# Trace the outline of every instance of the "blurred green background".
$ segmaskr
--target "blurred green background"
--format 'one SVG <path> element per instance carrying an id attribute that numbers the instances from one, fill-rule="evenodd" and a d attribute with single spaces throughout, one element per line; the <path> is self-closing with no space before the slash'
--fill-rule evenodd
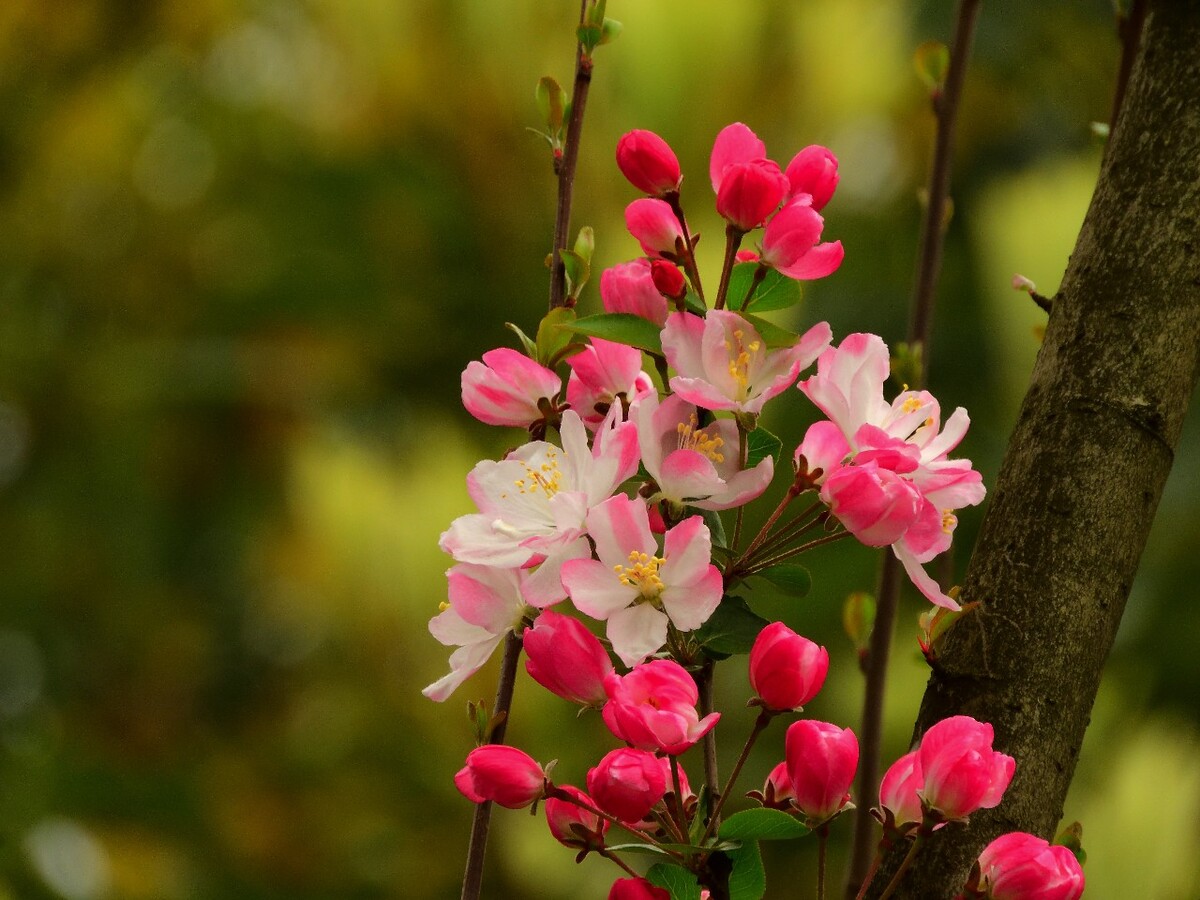
<path id="1" fill-rule="evenodd" d="M 463 476 L 522 437 L 473 422 L 458 405 L 458 375 L 468 361 L 509 340 L 505 319 L 532 329 L 544 310 L 554 189 L 546 146 L 524 129 L 537 124 L 532 87 L 544 73 L 570 81 L 576 2 L 542 0 L 4 0 L 0 16 L 0 898 L 88 900 L 455 898 L 471 809 L 450 783 L 471 743 L 464 701 L 492 695 L 495 663 L 440 706 L 418 694 L 445 671 L 447 652 L 425 630 L 445 593 L 438 534 L 469 507 Z M 811 287 L 795 325 L 826 317 L 837 335 L 872 329 L 893 343 L 903 336 L 933 119 L 910 59 L 918 42 L 948 36 L 952 6 L 943 2 L 611 0 L 625 34 L 600 51 L 585 129 L 574 225 L 594 225 L 601 266 L 636 255 L 621 212 L 634 195 L 612 163 L 616 138 L 635 126 L 662 133 L 683 160 L 688 217 L 704 234 L 701 267 L 715 279 L 720 231 L 706 177 L 711 140 L 726 123 L 745 120 L 784 164 L 804 144 L 825 143 L 841 158 L 842 188 L 825 212 L 827 239 L 843 239 L 847 259 L 838 274 Z M 962 115 L 951 224 L 932 355 L 932 387 L 946 407 L 968 406 L 975 422 L 963 448 L 992 483 L 1034 355 L 1043 314 L 1007 284 L 1017 270 L 1053 294 L 1088 202 L 1102 150 L 1088 123 L 1106 120 L 1118 53 L 1108 1 L 1013 2 L 985 7 Z M 1084 820 L 1090 898 L 1196 898 L 1200 828 L 1198 540 L 1200 423 L 1192 419 L 1138 578 L 1064 815 Z M 876 554 L 843 545 L 810 557 L 816 587 L 803 602 L 756 592 L 751 604 L 831 647 L 831 681 L 809 714 L 857 727 L 861 682 L 839 623 L 842 597 L 874 586 Z M 486 896 L 601 899 L 617 870 L 594 858 L 577 867 L 536 818 L 498 810 Z M 611 737 L 521 675 L 509 736 L 577 784 Z M 888 759 L 904 750 L 925 678 L 913 640 L 920 601 L 905 598 L 888 713 Z M 752 720 L 741 661 L 719 669 L 726 770 Z M 807 895 L 814 880 L 814 846 L 771 847 L 767 858 L 772 897 Z M 813 413 L 790 391 L 764 423 L 793 447 Z M 748 790 L 782 757 L 782 724 L 762 741 L 746 770 Z M 959 574 L 983 512 L 966 510 L 957 542 Z M 600 308 L 593 283 L 582 306 Z"/>

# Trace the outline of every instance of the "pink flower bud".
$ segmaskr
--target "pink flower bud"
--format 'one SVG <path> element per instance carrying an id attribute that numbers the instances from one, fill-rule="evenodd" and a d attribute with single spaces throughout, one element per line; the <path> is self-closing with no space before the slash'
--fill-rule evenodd
<path id="1" fill-rule="evenodd" d="M 983 850 L 978 861 L 982 885 L 991 900 L 1077 900 L 1084 893 L 1085 881 L 1081 865 L 1068 847 L 1051 845 L 1042 838 L 1022 832 L 1013 832 L 998 837 Z"/>
<path id="2" fill-rule="evenodd" d="M 937 811 L 943 819 L 961 819 L 981 808 L 989 809 L 998 805 L 1013 775 L 1015 764 L 1013 758 L 992 749 L 993 730 L 990 724 L 980 722 L 968 716 L 954 716 L 936 723 L 923 736 L 919 749 L 920 763 L 924 779 L 921 795 L 927 808 Z"/>
<path id="3" fill-rule="evenodd" d="M 616 150 L 616 162 L 623 175 L 639 190 L 651 196 L 658 196 L 677 189 L 681 179 L 680 165 L 676 156 L 667 143 L 655 133 L 645 130 L 632 130 L 620 138 Z"/>
<path id="4" fill-rule="evenodd" d="M 715 726 L 720 717 L 720 713 L 712 713 L 700 720 L 694 705 L 698 702 L 698 692 L 692 676 L 675 661 L 659 659 L 638 665 L 624 677 L 612 673 L 605 678 L 605 689 L 609 699 L 603 710 L 603 719 L 615 736 L 640 749 L 662 751 L 673 755 L 684 752 Z"/>
<path id="5" fill-rule="evenodd" d="M 551 692 L 569 701 L 587 706 L 600 707 L 607 701 L 603 680 L 614 668 L 601 642 L 579 620 L 547 609 L 541 612 L 531 628 L 526 629 L 523 634 L 524 649 L 527 655 L 526 668 L 532 678 Z"/>
<path id="6" fill-rule="evenodd" d="M 600 292 L 605 311 L 611 313 L 629 313 L 649 320 L 661 328 L 666 322 L 670 307 L 656 286 L 652 278 L 650 262 L 642 257 L 604 270 L 600 278 Z"/>
<path id="7" fill-rule="evenodd" d="M 808 703 L 815 697 L 825 680 L 829 664 L 827 650 L 793 631 L 781 622 L 775 622 L 762 629 L 755 641 L 749 656 L 749 673 L 751 686 L 768 709 L 780 711 L 795 709 Z"/>
<path id="8" fill-rule="evenodd" d="M 904 826 L 921 822 L 924 817 L 919 791 L 923 785 L 923 775 L 918 751 L 914 750 L 901 757 L 892 764 L 884 775 L 880 787 L 880 807 L 891 814 L 890 825 L 903 831 Z"/>
<path id="9" fill-rule="evenodd" d="M 493 801 L 505 807 L 514 809 L 528 806 L 544 795 L 545 771 L 532 757 L 517 748 L 500 744 L 488 744 L 476 748 L 468 754 L 465 766 L 454 777 L 455 785 L 464 796 L 476 803 Z"/>
<path id="10" fill-rule="evenodd" d="M 568 847 L 594 850 L 604 847 L 604 837 L 610 825 L 609 821 L 581 806 L 568 800 L 550 797 L 545 802 L 545 815 L 550 831 L 556 840 Z M 586 793 L 574 786 L 565 785 L 557 788 L 591 806 L 596 805 Z"/>
<path id="11" fill-rule="evenodd" d="M 921 508 L 922 496 L 911 482 L 874 462 L 863 465 L 842 466 L 827 475 L 820 494 L 822 500 L 829 505 L 835 517 L 863 544 L 874 547 L 888 546 L 898 541 L 915 521 Z"/>
<path id="12" fill-rule="evenodd" d="M 633 201 L 626 208 L 625 217 L 627 229 L 639 242 L 645 254 L 652 257 L 660 257 L 664 254 L 675 254 L 678 240 L 683 241 L 683 233 L 676 217 L 669 204 L 659 199 L 644 198 Z"/>
<path id="13" fill-rule="evenodd" d="M 670 894 L 667 890 L 653 885 L 644 878 L 622 878 L 613 883 L 607 900 L 670 900 Z"/>
<path id="14" fill-rule="evenodd" d="M 747 162 L 735 163 L 725 168 L 722 175 L 716 203 L 718 213 L 737 228 L 745 233 L 757 227 L 778 208 L 788 189 L 788 181 L 774 161 L 767 159 L 755 159 Z"/>
<path id="15" fill-rule="evenodd" d="M 857 769 L 859 750 L 857 739 L 852 731 L 829 723 L 810 720 L 801 720 L 792 724 L 787 731 L 785 741 L 785 756 L 789 776 L 795 796 L 794 803 L 813 823 L 824 822 L 845 808 L 850 798 L 849 791 Z"/>
<path id="16" fill-rule="evenodd" d="M 656 259 L 651 262 L 651 276 L 654 284 L 660 293 L 672 299 L 682 298 L 686 292 L 686 284 L 684 276 L 678 267 L 663 260 Z"/>
<path id="17" fill-rule="evenodd" d="M 831 243 L 819 243 L 824 223 L 820 215 L 804 200 L 793 200 L 768 221 L 763 236 L 763 261 L 788 277 L 799 280 L 811 280 L 827 276 L 838 268 L 844 256 L 844 251 L 840 241 Z"/>
<path id="18" fill-rule="evenodd" d="M 636 822 L 644 818 L 662 798 L 668 787 L 660 759 L 652 753 L 635 749 L 624 748 L 609 752 L 587 775 L 588 792 L 600 809 L 624 822 Z"/>
<path id="19" fill-rule="evenodd" d="M 469 413 L 486 424 L 519 427 L 525 427 L 543 418 L 538 406 L 539 399 L 556 397 L 561 387 L 559 375 L 512 348 L 499 348 L 483 354 L 482 362 L 474 361 L 468 364 L 461 377 L 462 402 Z"/>
<path id="20" fill-rule="evenodd" d="M 758 262 L 760 259 L 760 255 L 753 250 L 745 249 L 739 249 L 735 255 L 736 262 Z"/>
<path id="21" fill-rule="evenodd" d="M 792 803 L 795 797 L 787 767 L 787 762 L 783 761 L 776 765 L 768 775 L 763 787 L 761 801 L 765 807 L 787 811 L 794 810 Z"/>
<path id="22" fill-rule="evenodd" d="M 817 485 L 823 484 L 830 474 L 838 469 L 847 456 L 851 453 L 851 448 L 840 428 L 834 422 L 823 420 L 815 423 L 809 427 L 801 443 L 794 452 L 794 463 L 798 466 L 802 456 L 810 473 L 821 469 L 821 474 L 816 480 Z"/>
<path id="23" fill-rule="evenodd" d="M 828 203 L 836 188 L 839 180 L 837 159 L 829 149 L 819 145 L 811 145 L 798 152 L 784 171 L 790 183 L 790 192 L 792 196 L 804 194 L 810 196 L 813 209 L 820 210 Z"/>

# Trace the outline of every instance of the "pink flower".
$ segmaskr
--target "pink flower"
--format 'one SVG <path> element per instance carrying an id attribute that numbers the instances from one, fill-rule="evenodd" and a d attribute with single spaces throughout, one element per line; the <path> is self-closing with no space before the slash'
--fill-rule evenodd
<path id="1" fill-rule="evenodd" d="M 1021 832 L 1013 832 L 998 837 L 983 850 L 978 861 L 982 884 L 991 900 L 1076 900 L 1083 895 L 1085 884 L 1083 871 L 1074 854 L 1067 847 L 1050 845 L 1047 841 L 1034 835 Z"/>
<path id="2" fill-rule="evenodd" d="M 923 736 L 918 751 L 923 777 L 921 796 L 926 808 L 937 811 L 942 819 L 962 819 L 981 808 L 989 809 L 998 805 L 1012 778 L 1015 766 L 1013 758 L 992 749 L 993 730 L 990 724 L 980 722 L 968 716 L 954 716 L 936 723 Z"/>
<path id="3" fill-rule="evenodd" d="M 723 589 L 720 571 L 710 563 L 712 539 L 700 516 L 688 518 L 665 533 L 663 554 L 659 557 L 645 502 L 618 494 L 594 507 L 587 515 L 587 530 L 595 544 L 599 560 L 577 559 L 563 563 L 562 583 L 578 610 L 607 623 L 607 635 L 615 652 L 627 666 L 633 666 L 664 645 L 669 620 L 681 631 L 692 631 L 704 623 L 719 604 Z"/>
<path id="4" fill-rule="evenodd" d="M 638 240 L 644 253 L 649 257 L 675 256 L 678 241 L 683 241 L 683 233 L 679 222 L 669 204 L 663 200 L 648 198 L 643 198 L 634 201 L 627 206 L 625 213 L 626 226 L 631 235 Z"/>
<path id="5" fill-rule="evenodd" d="M 503 568 L 540 564 L 527 589 L 539 607 L 562 598 L 561 567 L 566 560 L 588 555 L 587 541 L 583 540 L 588 510 L 613 494 L 616 488 L 636 471 L 638 460 L 636 427 L 631 423 L 618 421 L 612 416 L 597 430 L 592 449 L 588 447 L 587 432 L 577 412 L 564 411 L 560 431 L 563 447 L 536 440 L 516 449 L 501 461 L 486 460 L 477 464 L 467 478 L 467 488 L 480 512 L 456 518 L 438 544 L 458 561 Z"/>
<path id="6" fill-rule="evenodd" d="M 611 313 L 626 313 L 639 316 L 653 322 L 661 328 L 665 324 L 670 306 L 653 281 L 650 261 L 640 258 L 603 270 L 600 279 L 600 292 L 605 311 Z"/>
<path id="7" fill-rule="evenodd" d="M 799 720 L 788 727 L 785 740 L 785 754 L 789 777 L 795 796 L 794 805 L 814 823 L 827 821 L 847 806 L 850 798 L 849 791 L 857 769 L 859 750 L 857 739 L 852 731 L 829 723 L 810 720 Z"/>
<path id="8" fill-rule="evenodd" d="M 679 664 L 669 660 L 655 660 L 639 665 L 622 678 L 614 672 L 605 679 L 605 686 L 609 701 L 603 711 L 604 721 L 615 736 L 642 750 L 655 750 L 675 755 L 683 752 L 703 737 L 719 720 L 720 714 L 714 712 L 700 719 L 695 708 L 699 696 L 694 680 Z"/>
<path id="9" fill-rule="evenodd" d="M 828 203 L 836 188 L 839 180 L 837 159 L 829 149 L 818 145 L 811 145 L 797 153 L 784 172 L 790 183 L 790 196 L 809 195 L 813 209 L 820 210 Z"/>
<path id="10" fill-rule="evenodd" d="M 524 428 L 544 418 L 538 401 L 554 398 L 561 390 L 561 381 L 557 374 L 521 353 L 509 348 L 498 348 L 483 354 L 483 361 L 470 362 L 461 377 L 462 402 L 469 413 L 486 424 Z"/>
<path id="11" fill-rule="evenodd" d="M 597 638 L 578 620 L 546 609 L 523 634 L 523 646 L 527 655 L 526 670 L 535 681 L 562 698 L 587 706 L 601 707 L 608 699 L 602 682 L 613 669 L 609 656 Z"/>
<path id="12" fill-rule="evenodd" d="M 667 890 L 653 885 L 644 878 L 620 878 L 613 884 L 607 900 L 671 900 L 671 895 Z"/>
<path id="13" fill-rule="evenodd" d="M 616 159 L 619 169 L 635 188 L 651 196 L 660 196 L 678 189 L 681 178 L 680 166 L 677 157 L 666 142 L 655 133 L 645 130 L 635 129 L 621 136 L 616 148 Z"/>
<path id="14" fill-rule="evenodd" d="M 604 838 L 610 825 L 609 821 L 573 802 L 552 796 L 545 801 L 545 814 L 547 823 L 553 837 L 567 847 L 586 850 L 596 850 L 604 847 Z M 596 807 L 595 803 L 585 792 L 571 785 L 564 785 L 557 788 L 591 807 Z"/>
<path id="15" fill-rule="evenodd" d="M 923 822 L 924 814 L 918 792 L 924 784 L 919 752 L 914 750 L 901 757 L 892 764 L 884 775 L 880 787 L 880 807 L 890 813 L 890 825 L 895 829 L 904 830 L 906 826 Z"/>
<path id="16" fill-rule="evenodd" d="M 791 630 L 782 622 L 775 622 L 762 629 L 754 643 L 749 656 L 749 674 L 751 686 L 768 709 L 779 711 L 796 709 L 810 702 L 820 690 L 825 680 L 829 663 L 827 650 Z"/>
<path id="17" fill-rule="evenodd" d="M 899 541 L 916 521 L 922 502 L 921 495 L 911 482 L 887 468 L 882 468 L 874 461 L 864 465 L 840 466 L 825 478 L 820 495 L 840 522 L 865 545 L 875 547 L 887 546 Z"/>
<path id="18" fill-rule="evenodd" d="M 789 188 L 788 180 L 774 161 L 767 159 L 756 159 L 748 161 L 735 163 L 724 167 L 717 196 L 716 207 L 719 214 L 740 231 L 747 232 L 759 226 L 777 210 Z"/>
<path id="19" fill-rule="evenodd" d="M 661 761 L 652 753 L 637 749 L 622 748 L 606 754 L 587 774 L 588 791 L 600 809 L 622 821 L 632 823 L 643 819 L 662 798 L 668 788 Z"/>
<path id="20" fill-rule="evenodd" d="M 529 755 L 514 747 L 498 744 L 488 744 L 476 748 L 468 754 L 465 766 L 454 776 L 455 785 L 464 796 L 476 803 L 493 801 L 505 807 L 514 809 L 528 806 L 543 796 L 545 777 L 544 769 Z"/>
<path id="21" fill-rule="evenodd" d="M 740 469 L 738 461 L 738 436 L 736 423 L 729 419 L 715 420 L 701 429 L 696 406 L 674 393 L 660 403 L 653 393 L 640 401 L 635 414 L 643 464 L 658 487 L 658 495 L 678 505 L 690 505 L 709 510 L 728 509 L 748 503 L 765 491 L 773 476 L 774 460 L 768 454 L 751 469 Z"/>
<path id="22" fill-rule="evenodd" d="M 808 203 L 805 197 L 790 202 L 767 223 L 762 242 L 762 261 L 788 277 L 799 280 L 811 280 L 827 276 L 839 267 L 845 254 L 841 242 L 819 243 L 824 223 L 822 218 Z"/>
<path id="23" fill-rule="evenodd" d="M 678 374 L 670 379 L 670 388 L 685 400 L 710 410 L 726 410 L 758 414 L 767 400 L 779 394 L 794 382 L 801 370 L 811 364 L 829 345 L 831 333 L 827 323 L 818 323 L 802 336 L 794 346 L 771 350 L 753 326 L 745 318 L 729 310 L 710 310 L 703 319 L 688 312 L 670 314 L 662 333 L 663 349 L 668 361 Z"/>
<path id="24" fill-rule="evenodd" d="M 444 701 L 464 681 L 481 668 L 507 633 L 520 625 L 525 615 L 536 605 L 530 597 L 528 572 L 520 569 L 502 569 L 461 563 L 447 571 L 449 600 L 442 611 L 429 622 L 429 629 L 435 638 L 445 645 L 458 647 L 450 657 L 450 673 L 421 691 L 426 697 L 439 702 Z"/>
<path id="25" fill-rule="evenodd" d="M 592 337 L 590 344 L 566 360 L 572 371 L 567 386 L 567 399 L 570 405 L 580 416 L 589 430 L 594 430 L 601 425 L 613 404 L 623 398 L 629 402 L 655 391 L 650 375 L 641 370 L 642 354 L 637 348 Z"/>

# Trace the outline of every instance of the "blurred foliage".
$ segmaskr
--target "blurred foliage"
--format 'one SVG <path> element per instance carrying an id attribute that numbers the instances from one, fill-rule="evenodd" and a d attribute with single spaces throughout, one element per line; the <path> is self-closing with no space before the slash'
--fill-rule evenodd
<path id="1" fill-rule="evenodd" d="M 475 461 L 521 439 L 471 422 L 458 405 L 458 374 L 469 359 L 510 339 L 504 319 L 533 330 L 545 304 L 553 189 L 545 144 L 528 134 L 539 77 L 570 78 L 574 4 L 533 0 L 5 0 L 0 14 L 0 656 L 0 897 L 137 900 L 456 897 L 470 808 L 450 784 L 470 741 L 463 705 L 492 691 L 491 668 L 439 707 L 417 693 L 444 671 L 446 653 L 424 630 L 445 591 L 437 534 L 469 506 L 462 478 Z M 574 221 L 596 227 L 598 267 L 635 255 L 620 216 L 631 195 L 611 161 L 616 137 L 633 126 L 657 130 L 680 152 L 690 217 L 705 234 L 720 235 L 704 175 L 713 135 L 731 120 L 747 121 L 783 161 L 806 143 L 827 143 L 842 159 L 842 186 L 825 219 L 848 252 L 841 272 L 809 289 L 805 319 L 828 318 L 838 336 L 855 329 L 902 337 L 933 121 L 910 55 L 924 39 L 948 39 L 949 4 L 874 0 L 766 0 L 733 8 L 716 0 L 611 3 L 626 31 L 598 53 Z M 1087 123 L 1106 119 L 1117 50 L 1106 0 L 1058 5 L 1019 0 L 985 12 L 966 93 L 931 381 L 947 406 L 967 405 L 975 422 L 964 448 L 991 482 L 1035 351 L 1040 312 L 1007 285 L 1015 269 L 1052 294 L 1087 204 L 1100 153 Z M 1200 496 L 1193 420 L 1147 553 L 1066 815 L 1084 820 L 1094 897 L 1193 897 L 1199 778 L 1196 768 L 1200 555 L 1192 515 Z M 831 646 L 835 673 L 811 714 L 853 725 L 860 693 L 852 649 L 840 634 L 841 599 L 873 585 L 875 555 L 841 546 L 813 559 L 814 591 L 799 604 L 763 589 L 750 602 Z M 488 897 L 602 898 L 614 873 L 594 858 L 577 868 L 536 819 L 501 811 L 490 858 Z M 521 677 L 509 734 L 578 783 L 605 737 L 597 716 L 581 718 Z M 924 677 L 914 640 L 919 602 L 905 607 L 890 695 L 888 753 L 903 751 Z M 744 675 L 733 662 L 720 686 L 728 755 L 749 723 Z M 814 848 L 768 847 L 768 871 L 810 883 Z M 796 395 L 781 399 L 768 427 L 794 446 L 811 414 Z M 778 733 L 751 757 L 748 779 L 761 778 L 783 752 Z M 960 570 L 982 514 L 967 512 L 960 533 Z M 593 282 L 582 306 L 598 308 Z"/>

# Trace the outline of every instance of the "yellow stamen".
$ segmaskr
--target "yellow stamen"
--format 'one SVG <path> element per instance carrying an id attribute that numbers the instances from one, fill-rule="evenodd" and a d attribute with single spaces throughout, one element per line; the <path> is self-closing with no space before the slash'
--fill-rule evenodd
<path id="1" fill-rule="evenodd" d="M 629 553 L 629 566 L 618 564 L 612 567 L 623 585 L 637 588 L 645 599 L 656 599 L 665 586 L 658 574 L 659 567 L 664 563 L 665 559 L 634 550 Z"/>
<path id="2" fill-rule="evenodd" d="M 953 531 L 957 524 L 957 518 L 951 509 L 944 509 L 942 512 L 942 528 L 943 532 L 948 534 Z"/>
<path id="3" fill-rule="evenodd" d="M 749 371 L 754 359 L 762 348 L 761 342 L 756 340 L 744 345 L 745 331 L 736 328 L 733 332 L 733 341 L 726 340 L 724 344 L 729 356 L 728 372 L 738 385 L 743 398 L 748 394 L 749 386 Z"/>
<path id="4" fill-rule="evenodd" d="M 702 429 L 698 429 L 698 416 L 693 412 L 688 423 L 679 423 L 676 428 L 678 436 L 678 449 L 684 449 L 695 450 L 716 463 L 723 463 L 725 458 L 720 451 L 725 442 L 721 436 L 711 436 Z"/>
<path id="5" fill-rule="evenodd" d="M 444 611 L 450 608 L 451 604 L 447 601 L 441 601 L 439 604 L 439 611 Z"/>
<path id="6" fill-rule="evenodd" d="M 557 455 L 553 452 L 547 452 L 546 457 L 547 461 L 535 468 L 527 463 L 523 463 L 527 477 L 513 481 L 520 494 L 531 494 L 542 493 L 548 499 L 558 493 L 561 488 L 562 474 L 558 465 Z"/>

